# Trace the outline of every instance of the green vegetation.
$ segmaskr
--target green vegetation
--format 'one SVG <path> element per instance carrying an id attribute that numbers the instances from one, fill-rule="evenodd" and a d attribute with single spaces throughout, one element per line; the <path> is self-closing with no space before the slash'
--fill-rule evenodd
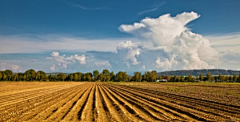
<path id="1" fill-rule="evenodd" d="M 171 88 L 167 87 L 168 90 L 176 92 L 180 91 L 180 88 Z"/>
<path id="2" fill-rule="evenodd" d="M 164 76 L 168 75 L 175 76 L 173 75 L 188 76 L 190 74 L 194 76 L 199 76 L 201 74 L 205 76 L 210 72 L 211 75 L 220 75 L 218 74 L 229 75 L 240 74 L 240 71 L 231 70 L 221 69 L 195 69 L 193 70 L 182 70 L 168 71 L 160 72 L 156 73 L 158 74 L 158 76 L 166 75 Z"/>
<path id="3" fill-rule="evenodd" d="M 212 76 L 210 72 L 208 72 L 205 77 L 201 72 L 199 76 L 193 76 L 191 73 L 187 76 L 173 75 L 175 76 L 166 75 L 158 76 L 157 72 L 155 71 L 148 71 L 143 74 L 140 72 L 136 72 L 135 71 L 134 76 L 128 76 L 126 72 L 120 71 L 115 75 L 114 72 L 110 72 L 108 69 L 104 69 L 101 73 L 97 70 L 95 70 L 92 72 L 83 73 L 79 72 L 67 74 L 64 73 L 54 74 L 47 75 L 45 72 L 41 71 L 36 71 L 32 69 L 30 69 L 22 73 L 14 73 L 10 70 L 0 71 L 0 81 L 73 81 L 78 82 L 85 81 L 94 82 L 98 81 L 103 82 L 111 82 L 109 81 L 116 82 L 154 82 L 158 81 L 169 82 L 223 82 L 227 83 L 234 82 L 240 82 L 240 73 L 238 77 L 236 74 L 232 75 L 220 75 L 222 74 Z"/>

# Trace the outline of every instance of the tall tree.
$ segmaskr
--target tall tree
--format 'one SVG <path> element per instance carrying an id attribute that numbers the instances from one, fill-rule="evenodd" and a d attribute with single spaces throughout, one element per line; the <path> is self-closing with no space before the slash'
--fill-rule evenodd
<path id="1" fill-rule="evenodd" d="M 102 73 L 99 75 L 99 79 L 101 82 L 104 81 L 104 75 Z"/>
<path id="2" fill-rule="evenodd" d="M 9 81 L 10 81 L 13 75 L 13 72 L 10 70 L 5 70 L 4 73 L 6 76 L 6 80 Z"/>
<path id="3" fill-rule="evenodd" d="M 232 82 L 233 80 L 233 76 L 230 75 L 229 77 L 229 81 Z"/>
<path id="4" fill-rule="evenodd" d="M 59 75 L 58 73 L 58 78 L 63 81 L 65 80 L 66 76 L 64 73 L 60 73 Z"/>
<path id="5" fill-rule="evenodd" d="M 153 82 L 156 81 L 157 77 L 157 72 L 156 71 L 152 71 L 150 76 L 151 78 L 152 83 Z"/>
<path id="6" fill-rule="evenodd" d="M 48 77 L 49 81 L 54 81 L 53 78 L 54 77 L 50 74 Z"/>
<path id="7" fill-rule="evenodd" d="M 87 79 L 86 74 L 83 74 L 82 77 L 82 81 L 86 81 Z"/>
<path id="8" fill-rule="evenodd" d="M 102 72 L 102 73 L 104 76 L 104 82 L 107 81 L 111 80 L 110 79 L 110 73 L 108 69 L 104 69 Z"/>
<path id="9" fill-rule="evenodd" d="M 23 81 L 27 81 L 27 75 L 26 77 L 25 72 L 23 76 Z"/>
<path id="10" fill-rule="evenodd" d="M 76 73 L 74 73 L 73 78 L 74 81 L 78 81 L 80 79 L 82 78 L 79 78 L 78 74 Z"/>
<path id="11" fill-rule="evenodd" d="M 218 79 L 221 83 L 222 82 L 222 78 L 221 74 L 219 74 Z"/>
<path id="12" fill-rule="evenodd" d="M 0 82 L 2 79 L 2 73 L 0 71 Z"/>
<path id="13" fill-rule="evenodd" d="M 163 78 L 160 76 L 158 76 L 158 80 L 161 80 Z"/>
<path id="14" fill-rule="evenodd" d="M 134 75 L 133 79 L 138 82 L 141 82 L 142 78 L 142 76 L 141 72 L 135 72 Z"/>
<path id="15" fill-rule="evenodd" d="M 181 76 L 180 79 L 181 82 L 184 82 L 184 76 Z"/>
<path id="16" fill-rule="evenodd" d="M 68 76 L 71 82 L 73 79 L 74 75 L 72 73 L 68 75 Z"/>
<path id="17" fill-rule="evenodd" d="M 14 74 L 12 78 L 12 81 L 18 81 L 18 74 Z"/>
<path id="18" fill-rule="evenodd" d="M 211 73 L 209 71 L 206 76 L 207 80 L 210 81 L 211 81 Z"/>
<path id="19" fill-rule="evenodd" d="M 123 81 L 123 73 L 124 72 L 120 71 L 116 74 L 115 81 L 119 81 L 117 82 L 122 81 Z"/>
<path id="20" fill-rule="evenodd" d="M 166 78 L 167 81 L 170 81 L 171 80 L 171 76 L 169 75 L 167 75 Z"/>
<path id="21" fill-rule="evenodd" d="M 233 79 L 234 82 L 238 81 L 237 80 L 237 76 L 238 75 L 234 74 Z"/>
<path id="22" fill-rule="evenodd" d="M 84 75 L 86 75 L 86 80 L 88 81 L 92 81 L 92 73 L 90 72 L 88 72 Z"/>
<path id="23" fill-rule="evenodd" d="M 36 75 L 35 79 L 40 81 L 41 79 L 41 75 L 39 71 L 36 73 Z"/>
<path id="24" fill-rule="evenodd" d="M 226 79 L 225 75 L 222 75 L 221 77 L 222 81 L 226 81 Z"/>
<path id="25" fill-rule="evenodd" d="M 47 78 L 46 73 L 42 71 L 38 71 L 36 74 L 36 80 L 43 81 L 45 81 Z"/>
<path id="26" fill-rule="evenodd" d="M 213 76 L 213 80 L 216 82 L 219 81 L 218 76 Z"/>
<path id="27" fill-rule="evenodd" d="M 128 80 L 128 76 L 126 72 L 123 72 L 123 81 L 127 81 Z"/>
<path id="28" fill-rule="evenodd" d="M 21 73 L 17 73 L 18 75 L 19 80 L 18 78 L 19 81 L 25 80 L 23 78 L 23 76 L 25 74 Z"/>
<path id="29" fill-rule="evenodd" d="M 96 81 L 98 80 L 99 75 L 99 71 L 98 70 L 94 70 L 93 73 L 93 78 L 94 76 L 93 80 Z"/>
<path id="30" fill-rule="evenodd" d="M 73 80 L 78 81 L 85 81 L 83 80 L 84 76 L 84 73 L 79 72 L 75 72 L 77 73 L 74 73 L 74 77 L 75 79 Z M 75 76 L 75 74 L 76 74 L 76 75 Z"/>
<path id="31" fill-rule="evenodd" d="M 130 82 L 131 81 L 133 77 L 131 76 L 127 76 L 127 81 Z"/>
<path id="32" fill-rule="evenodd" d="M 229 82 L 229 76 L 225 76 L 225 81 L 228 82 Z"/>
<path id="33" fill-rule="evenodd" d="M 128 81 L 128 76 L 126 72 L 119 71 L 116 75 L 115 80 L 116 81 Z"/>
<path id="34" fill-rule="evenodd" d="M 144 77 L 144 81 L 145 79 L 148 83 L 149 82 L 151 77 L 151 73 L 148 71 L 146 73 L 145 71 Z"/>
<path id="35" fill-rule="evenodd" d="M 204 76 L 201 72 L 199 77 L 200 81 L 203 81 L 204 80 Z"/>
<path id="36" fill-rule="evenodd" d="M 177 76 L 175 74 L 173 78 L 172 77 L 172 82 L 177 82 Z"/>
<path id="37" fill-rule="evenodd" d="M 193 75 L 189 74 L 188 79 L 189 82 L 193 82 L 194 81 L 192 76 Z"/>
<path id="38" fill-rule="evenodd" d="M 238 82 L 240 82 L 240 73 L 238 77 Z"/>
<path id="39" fill-rule="evenodd" d="M 112 82 L 115 78 L 115 75 L 113 71 L 110 73 L 110 79 Z"/>
<path id="40" fill-rule="evenodd" d="M 35 80 L 36 74 L 35 70 L 31 69 L 26 71 L 25 71 L 24 75 L 26 76 L 26 80 L 28 81 L 32 81 Z"/>
<path id="41" fill-rule="evenodd" d="M 178 82 L 182 81 L 181 80 L 180 76 L 178 74 L 177 81 Z"/>

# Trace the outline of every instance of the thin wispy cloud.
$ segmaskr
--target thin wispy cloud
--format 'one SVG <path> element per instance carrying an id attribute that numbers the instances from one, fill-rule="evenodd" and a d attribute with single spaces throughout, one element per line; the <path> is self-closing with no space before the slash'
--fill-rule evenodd
<path id="1" fill-rule="evenodd" d="M 204 36 L 209 40 L 210 40 L 212 47 L 213 47 L 217 50 L 223 52 L 225 52 L 229 50 L 230 49 L 231 49 L 235 51 L 240 52 L 240 42 L 239 44 L 240 38 L 240 32 L 233 32 L 235 33 L 220 34 L 216 34 Z"/>
<path id="2" fill-rule="evenodd" d="M 70 3 L 66 3 L 69 5 L 73 7 L 82 9 L 83 10 L 104 10 L 108 8 L 105 7 L 86 7 L 82 5 L 78 4 Z"/>
<path id="3" fill-rule="evenodd" d="M 165 4 L 167 3 L 165 2 L 158 4 L 156 7 L 142 11 L 137 14 L 140 15 L 151 12 L 158 10 L 159 8 L 160 7 Z"/>
<path id="4" fill-rule="evenodd" d="M 30 35 L 16 35 L 4 36 L 0 35 L 0 43 L 1 41 L 0 48 L 0 54 L 19 53 L 30 53 L 28 52 L 35 53 L 39 53 L 43 51 L 63 50 L 68 51 L 87 51 L 91 50 L 104 51 L 108 51 L 115 52 L 117 46 L 119 42 L 122 42 L 128 40 L 135 40 L 131 38 L 113 38 L 93 39 L 86 39 L 78 37 L 70 36 L 68 35 L 62 36 L 62 34 L 50 35 L 34 35 L 28 34 Z M 34 48 L 32 48 L 32 45 L 34 45 Z M 104 44 L 104 46 L 101 45 Z"/>

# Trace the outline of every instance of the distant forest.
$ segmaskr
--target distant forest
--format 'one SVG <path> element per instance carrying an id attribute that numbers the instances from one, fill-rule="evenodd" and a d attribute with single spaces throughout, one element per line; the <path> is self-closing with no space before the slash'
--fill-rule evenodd
<path id="1" fill-rule="evenodd" d="M 144 73 L 139 72 L 135 72 L 133 76 L 127 75 L 127 73 L 123 71 L 120 71 L 115 74 L 112 70 L 111 73 L 108 69 L 104 69 L 101 73 L 97 70 L 92 71 L 94 72 L 90 72 L 84 73 L 78 72 L 66 74 L 67 73 L 60 73 L 48 74 L 43 71 L 35 71 L 34 69 L 30 69 L 22 73 L 14 73 L 10 70 L 0 71 L 0 81 L 74 81 L 78 82 L 85 81 L 93 82 L 97 81 L 106 82 L 110 81 L 117 82 L 145 82 L 143 81 L 150 82 L 157 82 L 161 81 L 174 82 L 196 82 L 203 81 L 224 82 L 240 82 L 240 71 L 226 70 L 213 69 L 203 70 L 186 70 L 170 71 L 157 73 L 157 71 L 147 71 Z"/>
<path id="2" fill-rule="evenodd" d="M 240 73 L 240 71 L 229 70 L 219 69 L 202 69 L 198 70 L 182 70 L 168 71 L 160 72 L 156 73 L 159 75 L 157 76 L 168 75 L 174 76 L 172 75 L 188 76 L 190 74 L 194 76 L 199 76 L 201 72 L 204 76 L 205 75 L 209 72 L 212 74 L 210 75 L 220 75 L 218 74 L 225 75 L 235 75 L 233 74 L 239 75 Z"/>

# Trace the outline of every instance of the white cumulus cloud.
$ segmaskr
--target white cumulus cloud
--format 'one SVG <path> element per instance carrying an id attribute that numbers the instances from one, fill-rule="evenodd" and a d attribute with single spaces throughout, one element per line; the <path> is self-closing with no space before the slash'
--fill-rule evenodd
<path id="1" fill-rule="evenodd" d="M 19 72 L 23 69 L 18 65 L 9 63 L 0 63 L 0 70 L 2 70 L 3 71 L 9 69 L 7 70 L 11 70 L 15 72 Z"/>
<path id="2" fill-rule="evenodd" d="M 133 56 L 139 56 L 143 60 L 140 60 L 143 64 L 146 63 L 145 65 L 149 65 L 154 62 L 148 62 L 154 59 L 158 59 L 154 61 L 156 68 L 163 69 L 193 69 L 210 68 L 214 67 L 211 62 L 216 62 L 218 59 L 218 52 L 212 48 L 210 42 L 205 38 L 199 34 L 194 33 L 188 28 L 186 26 L 188 23 L 200 17 L 201 16 L 194 12 L 184 12 L 179 14 L 174 17 L 172 17 L 168 14 L 163 15 L 157 18 L 146 18 L 142 20 L 138 23 L 134 23 L 133 25 L 124 25 L 124 24 L 119 27 L 120 31 L 132 34 L 137 37 L 141 38 L 146 41 L 150 41 L 153 43 L 153 47 L 146 47 L 141 50 L 143 54 L 138 53 L 138 54 Z M 133 59 L 137 60 L 136 57 L 131 60 L 135 61 Z M 150 60 L 146 62 L 146 58 Z M 139 45 L 143 47 L 145 45 Z M 128 55 L 125 56 L 128 57 Z"/>
<path id="3" fill-rule="evenodd" d="M 75 61 L 76 60 L 81 64 L 86 64 L 86 56 L 84 55 L 78 56 L 80 55 L 76 54 L 74 56 Z"/>
<path id="4" fill-rule="evenodd" d="M 140 63 L 141 62 L 138 62 L 136 57 L 140 55 L 140 49 L 136 46 L 130 41 L 125 41 L 127 42 L 120 42 L 117 48 L 117 52 L 120 56 L 121 57 L 125 59 L 126 60 L 130 60 L 133 65 L 136 65 Z"/>
<path id="5" fill-rule="evenodd" d="M 56 67 L 56 65 L 53 65 L 49 68 L 53 71 L 60 68 L 60 69 L 64 68 L 66 69 L 68 65 L 68 64 L 72 64 L 76 62 L 77 62 L 82 65 L 86 64 L 86 56 L 84 55 L 77 55 L 79 54 L 72 55 L 68 57 L 65 56 L 67 55 L 60 55 L 59 52 L 52 52 L 51 55 L 53 57 L 48 57 L 45 59 L 56 61 L 56 63 L 59 65 L 57 65 L 59 68 Z"/>
<path id="6" fill-rule="evenodd" d="M 176 37 L 181 35 L 181 33 L 188 29 L 184 26 L 189 22 L 198 18 L 199 16 L 198 14 L 194 12 L 190 12 L 190 13 L 185 12 L 181 14 L 180 14 L 175 17 L 171 17 L 170 14 L 166 14 L 161 16 L 157 18 L 146 18 L 140 21 L 140 23 L 135 23 L 132 25 L 126 25 L 124 24 L 119 27 L 120 31 L 130 33 L 138 37 L 141 37 L 145 39 L 145 40 L 149 40 L 153 42 L 156 46 L 171 45 Z"/>
<path id="7" fill-rule="evenodd" d="M 55 65 L 52 65 L 50 68 L 51 71 L 55 71 L 56 69 Z"/>
<path id="8" fill-rule="evenodd" d="M 98 67 L 108 68 L 112 68 L 111 64 L 107 61 L 102 61 L 104 62 L 95 62 L 95 65 Z"/>
<path id="9" fill-rule="evenodd" d="M 173 56 L 170 60 L 166 58 L 165 57 L 165 61 L 161 61 L 161 60 L 158 56 L 156 62 L 155 60 L 156 64 L 156 67 L 159 68 L 166 69 L 167 70 L 173 67 L 171 66 L 174 65 L 178 64 L 178 63 L 176 60 L 175 61 Z"/>
<path id="10" fill-rule="evenodd" d="M 127 71 L 131 72 L 136 71 L 155 70 L 160 71 L 164 70 L 187 69 L 197 69 L 220 68 L 240 69 L 239 64 L 240 66 L 240 45 L 239 41 L 240 37 L 240 33 L 235 33 L 222 35 L 213 35 L 205 36 L 192 32 L 190 28 L 187 25 L 191 22 L 200 17 L 200 15 L 194 12 L 184 12 L 174 16 L 168 14 L 162 15 L 156 18 L 147 17 L 137 22 L 130 24 L 122 24 L 119 28 L 120 31 L 134 35 L 136 37 L 128 38 L 119 38 L 93 39 L 86 39 L 78 37 L 55 35 L 41 35 L 25 36 L 27 35 L 4 36 L 0 35 L 1 44 L 0 47 L 0 54 L 17 53 L 27 53 L 52 52 L 45 63 L 43 58 L 37 58 L 41 64 L 53 71 L 61 71 L 65 72 L 80 71 L 90 71 L 101 68 L 110 68 L 114 71 Z M 27 68 L 24 60 L 21 66 L 21 64 L 17 58 L 12 61 L 0 58 L 0 62 L 9 62 L 7 63 L 0 63 L 0 70 L 11 69 L 15 71 L 19 71 Z M 57 50 L 69 52 L 73 54 L 67 56 L 55 51 Z M 28 65 L 36 66 L 32 61 Z M 35 45 L 33 49 L 32 45 Z M 38 69 L 42 69 L 39 66 Z"/>

